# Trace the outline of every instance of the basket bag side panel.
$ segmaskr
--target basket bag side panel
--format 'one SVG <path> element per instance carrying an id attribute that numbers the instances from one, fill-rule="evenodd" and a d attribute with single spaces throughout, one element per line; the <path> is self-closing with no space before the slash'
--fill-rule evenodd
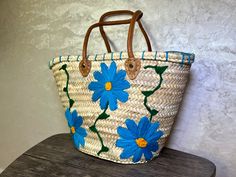
<path id="1" fill-rule="evenodd" d="M 149 60 L 142 60 L 142 66 L 139 74 L 135 80 L 129 80 L 127 76 L 121 83 L 122 72 L 118 78 L 117 74 L 119 71 L 125 71 L 124 66 L 124 60 L 106 61 L 93 61 L 90 74 L 86 77 L 82 77 L 79 71 L 79 62 L 62 62 L 53 66 L 52 70 L 55 78 L 62 104 L 66 111 L 69 107 L 71 112 L 76 111 L 79 116 L 84 120 L 81 126 L 86 132 L 86 136 L 84 136 L 84 144 L 82 143 L 76 148 L 83 152 L 97 157 L 115 162 L 124 163 L 143 163 L 157 156 L 164 145 L 170 133 L 173 123 L 181 102 L 188 77 L 190 66 L 186 64 L 182 65 L 178 63 Z M 115 75 L 117 78 L 108 83 L 108 80 L 100 83 L 104 84 L 105 92 L 98 93 L 101 88 L 95 89 L 90 85 L 95 82 L 99 84 L 98 76 L 98 71 L 102 75 L 101 63 L 107 67 L 107 75 L 111 74 L 111 69 L 112 61 L 116 68 Z M 104 104 L 104 100 L 101 95 L 113 90 L 118 92 L 113 94 L 113 98 L 109 94 L 107 97 L 108 103 Z M 131 86 L 126 87 L 127 81 Z M 71 129 L 72 136 L 75 130 Z M 113 105 L 117 102 L 117 108 Z M 115 102 L 112 106 L 110 102 Z M 127 132 L 126 136 L 123 132 Z M 118 83 L 116 86 L 114 82 Z"/>

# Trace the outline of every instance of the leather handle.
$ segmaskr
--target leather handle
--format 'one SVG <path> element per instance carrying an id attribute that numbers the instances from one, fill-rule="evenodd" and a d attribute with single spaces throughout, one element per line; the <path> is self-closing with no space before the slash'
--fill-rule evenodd
<path id="1" fill-rule="evenodd" d="M 118 10 L 116 11 L 112 11 L 104 13 L 100 18 L 99 22 L 101 22 L 106 21 L 104 20 L 112 16 L 121 15 L 132 15 L 135 13 L 129 10 Z M 139 28 L 140 28 L 142 33 L 145 38 L 147 45 L 148 51 L 152 51 L 152 49 L 150 41 L 146 32 L 144 29 L 142 24 L 140 20 L 136 21 L 138 22 Z M 99 26 L 99 29 L 106 46 L 108 53 L 111 53 L 111 48 L 106 34 L 104 30 L 103 26 Z"/>
<path id="2" fill-rule="evenodd" d="M 89 73 L 91 69 L 91 61 L 90 61 L 86 58 L 87 56 L 87 48 L 89 37 L 93 29 L 95 28 L 104 25 L 102 26 L 118 25 L 125 24 L 129 24 L 131 20 L 131 19 L 127 20 L 122 20 L 114 21 L 102 22 L 96 23 L 90 26 L 87 31 L 84 39 L 83 46 L 82 55 L 82 59 L 79 64 L 79 69 L 83 77 L 86 77 Z"/>
<path id="3" fill-rule="evenodd" d="M 87 56 L 87 50 L 88 40 L 91 33 L 94 28 L 102 26 L 118 25 L 125 24 L 130 24 L 128 33 L 127 48 L 129 58 L 127 59 L 125 63 L 125 67 L 127 72 L 128 77 L 132 80 L 135 79 L 139 72 L 141 66 L 141 62 L 140 59 L 135 59 L 134 56 L 132 48 L 133 35 L 134 31 L 135 22 L 138 21 L 142 17 L 143 13 L 139 10 L 135 12 L 134 11 L 132 19 L 126 20 L 122 20 L 112 21 L 102 22 L 96 23 L 89 27 L 85 36 L 84 43 L 83 42 L 82 60 L 80 61 L 79 68 L 82 75 L 82 76 L 86 77 L 89 73 L 91 69 L 91 61 L 90 61 L 86 58 Z"/>
<path id="4" fill-rule="evenodd" d="M 141 62 L 140 58 L 136 59 L 135 59 L 132 47 L 133 47 L 133 37 L 135 25 L 135 21 L 139 20 L 142 17 L 143 13 L 139 10 L 137 10 L 134 14 L 131 20 L 128 32 L 127 46 L 128 58 L 125 62 L 125 67 L 128 77 L 132 80 L 136 78 L 140 70 L 141 66 Z"/>

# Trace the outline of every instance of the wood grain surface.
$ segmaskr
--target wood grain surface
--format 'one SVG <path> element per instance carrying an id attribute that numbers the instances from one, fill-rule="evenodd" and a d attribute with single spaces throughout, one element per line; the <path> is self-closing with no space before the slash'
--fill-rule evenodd
<path id="1" fill-rule="evenodd" d="M 17 159 L 2 172 L 1 177 L 32 177 L 37 176 L 44 177 L 54 177 L 58 176 L 69 177 L 77 176 L 88 177 L 132 177 L 144 177 L 154 176 L 161 177 L 214 177 L 215 175 L 216 168 L 214 164 L 208 160 L 197 156 L 174 150 L 166 148 L 163 149 L 159 157 L 145 164 L 129 165 L 119 164 L 99 159 L 85 154 L 78 151 L 74 148 L 69 134 L 59 134 L 48 138 L 35 146 L 26 152 Z"/>

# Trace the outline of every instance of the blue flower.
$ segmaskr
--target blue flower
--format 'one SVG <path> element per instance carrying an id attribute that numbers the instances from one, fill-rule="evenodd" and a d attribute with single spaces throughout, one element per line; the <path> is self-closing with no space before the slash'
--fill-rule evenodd
<path id="1" fill-rule="evenodd" d="M 136 124 L 133 120 L 129 119 L 127 119 L 125 123 L 126 123 L 127 128 L 124 128 L 120 126 L 118 127 L 117 131 L 120 137 L 121 138 L 116 141 L 116 146 L 119 147 L 123 148 L 123 152 L 120 154 L 120 158 L 123 159 L 127 159 L 133 156 L 133 162 L 138 162 L 141 158 L 144 153 L 145 160 L 150 160 L 153 156 L 152 152 L 156 152 L 159 149 L 158 142 L 157 142 L 163 134 L 163 132 L 159 130 L 158 132 L 157 130 L 160 124 L 158 122 L 154 123 L 151 123 L 149 119 L 146 117 L 142 117 L 137 126 Z"/>
<path id="2" fill-rule="evenodd" d="M 83 124 L 83 120 L 82 117 L 77 115 L 77 111 L 75 110 L 71 113 L 69 109 L 70 108 L 67 108 L 65 114 L 66 118 L 68 122 L 68 126 L 70 127 L 70 130 L 72 134 L 72 139 L 73 137 L 74 144 L 76 148 L 80 148 L 80 146 L 81 144 L 84 148 L 85 142 L 84 138 L 87 136 L 86 130 L 80 126 Z"/>
<path id="3" fill-rule="evenodd" d="M 120 102 L 125 103 L 128 99 L 128 93 L 123 90 L 130 88 L 130 83 L 126 80 L 125 79 L 126 75 L 126 71 L 125 70 L 121 70 L 117 71 L 117 67 L 115 62 L 112 62 L 109 68 L 108 67 L 105 63 L 101 63 L 101 72 L 97 71 L 94 72 L 94 78 L 98 81 L 94 82 L 91 82 L 88 87 L 90 91 L 94 91 L 93 96 L 92 94 L 92 99 L 95 103 L 99 98 L 100 100 L 100 105 L 101 109 L 106 109 L 109 104 L 109 107 L 112 112 L 113 111 L 117 109 L 117 100 L 122 101 Z"/>

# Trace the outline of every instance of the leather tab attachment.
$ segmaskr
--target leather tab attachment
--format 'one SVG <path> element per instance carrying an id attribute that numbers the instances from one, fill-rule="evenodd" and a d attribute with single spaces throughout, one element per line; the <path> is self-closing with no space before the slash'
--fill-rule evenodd
<path id="1" fill-rule="evenodd" d="M 141 60 L 139 59 L 130 58 L 126 60 L 125 63 L 125 69 L 129 78 L 129 79 L 134 80 L 137 76 L 140 70 L 141 66 Z"/>
<path id="2" fill-rule="evenodd" d="M 79 69 L 83 77 L 87 77 L 91 69 L 91 61 L 87 60 L 81 60 L 79 64 Z"/>

